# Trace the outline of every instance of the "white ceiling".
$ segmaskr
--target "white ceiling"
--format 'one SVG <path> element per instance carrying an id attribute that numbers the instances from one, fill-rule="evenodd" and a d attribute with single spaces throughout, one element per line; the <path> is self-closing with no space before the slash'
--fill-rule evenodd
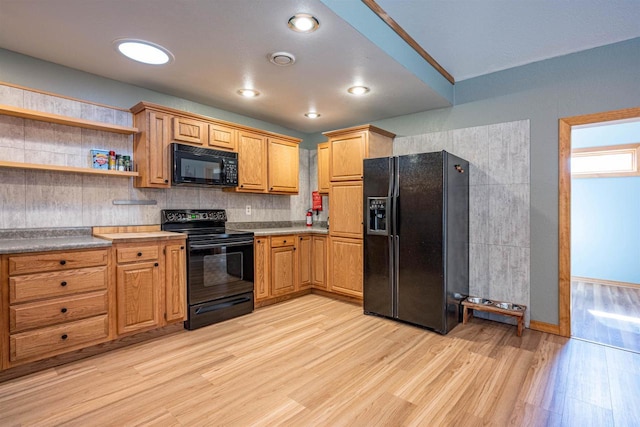
<path id="1" fill-rule="evenodd" d="M 263 120 L 305 133 L 325 131 L 450 105 L 443 97 L 357 31 L 319 0 L 0 0 L 0 47 L 63 65 Z M 379 4 L 450 73 L 459 80 L 531 62 L 640 36 L 640 0 L 377 0 Z M 175 62 L 166 67 L 146 66 L 120 57 L 111 44 L 113 40 L 124 37 L 139 38 L 163 45 L 175 55 Z M 320 29 L 312 34 L 298 34 L 287 29 L 287 19 L 297 12 L 313 13 L 321 23 Z M 279 67 L 268 62 L 267 55 L 278 50 L 295 54 L 297 61 L 292 67 Z M 355 84 L 365 84 L 372 89 L 368 95 L 357 98 L 347 94 L 345 89 Z M 239 97 L 235 91 L 246 86 L 260 90 L 261 96 L 252 100 Z M 318 120 L 306 119 L 303 114 L 315 110 L 323 114 Z"/>

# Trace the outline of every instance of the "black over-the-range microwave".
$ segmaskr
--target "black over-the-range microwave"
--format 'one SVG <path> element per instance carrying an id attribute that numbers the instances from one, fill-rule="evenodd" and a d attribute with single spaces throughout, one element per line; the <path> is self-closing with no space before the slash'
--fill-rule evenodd
<path id="1" fill-rule="evenodd" d="M 197 147 L 176 143 L 172 143 L 172 183 L 175 185 L 191 185 L 214 186 L 234 187 L 238 186 L 238 154 L 233 152 L 224 151 Z"/>

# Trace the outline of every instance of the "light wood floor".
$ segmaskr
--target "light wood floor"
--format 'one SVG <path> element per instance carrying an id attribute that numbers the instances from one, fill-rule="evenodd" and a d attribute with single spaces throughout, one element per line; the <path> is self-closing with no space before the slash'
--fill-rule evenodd
<path id="1" fill-rule="evenodd" d="M 573 337 L 584 339 L 640 353 L 640 288 L 606 285 L 581 281 L 572 281 L 571 294 L 572 303 L 571 314 L 571 328 Z"/>
<path id="2" fill-rule="evenodd" d="M 594 344 L 526 330 L 521 338 L 516 337 L 515 327 L 478 319 L 457 327 L 446 336 L 380 318 L 363 315 L 360 307 L 313 294 L 259 310 L 249 315 L 192 332 L 185 331 L 0 384 L 0 425 L 61 425 L 84 426 L 116 425 L 333 426 L 478 426 L 483 425 L 640 426 L 640 355 Z"/>

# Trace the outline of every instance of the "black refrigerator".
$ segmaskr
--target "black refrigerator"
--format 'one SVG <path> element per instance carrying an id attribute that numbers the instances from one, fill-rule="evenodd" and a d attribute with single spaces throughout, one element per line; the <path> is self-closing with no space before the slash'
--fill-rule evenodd
<path id="1" fill-rule="evenodd" d="M 365 220 L 363 297 L 365 314 L 379 315 L 430 329 L 445 335 L 459 322 L 460 302 L 468 295 L 469 283 L 469 165 L 467 161 L 445 151 L 364 160 L 364 216 Z"/>

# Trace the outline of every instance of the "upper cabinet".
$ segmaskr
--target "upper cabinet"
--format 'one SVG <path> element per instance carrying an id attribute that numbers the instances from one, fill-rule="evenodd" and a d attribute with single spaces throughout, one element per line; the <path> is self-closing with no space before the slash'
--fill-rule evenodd
<path id="1" fill-rule="evenodd" d="M 299 139 L 247 127 L 146 102 L 141 102 L 130 109 L 134 115 L 134 123 L 141 131 L 135 136 L 134 147 L 139 176 L 135 181 L 135 187 L 166 188 L 171 187 L 171 157 L 170 144 L 174 142 L 201 147 L 238 152 L 238 187 L 224 190 L 241 192 L 284 194 L 297 194 L 299 162 L 298 151 Z"/>
<path id="2" fill-rule="evenodd" d="M 329 193 L 330 176 L 329 175 L 329 142 L 317 144 L 317 154 L 318 176 L 318 192 L 323 195 L 328 195 Z"/>
<path id="3" fill-rule="evenodd" d="M 363 179 L 363 159 L 367 158 L 384 157 L 392 155 L 392 147 L 394 134 L 370 125 L 350 128 L 323 133 L 329 138 L 329 167 L 330 181 L 349 181 Z"/>

